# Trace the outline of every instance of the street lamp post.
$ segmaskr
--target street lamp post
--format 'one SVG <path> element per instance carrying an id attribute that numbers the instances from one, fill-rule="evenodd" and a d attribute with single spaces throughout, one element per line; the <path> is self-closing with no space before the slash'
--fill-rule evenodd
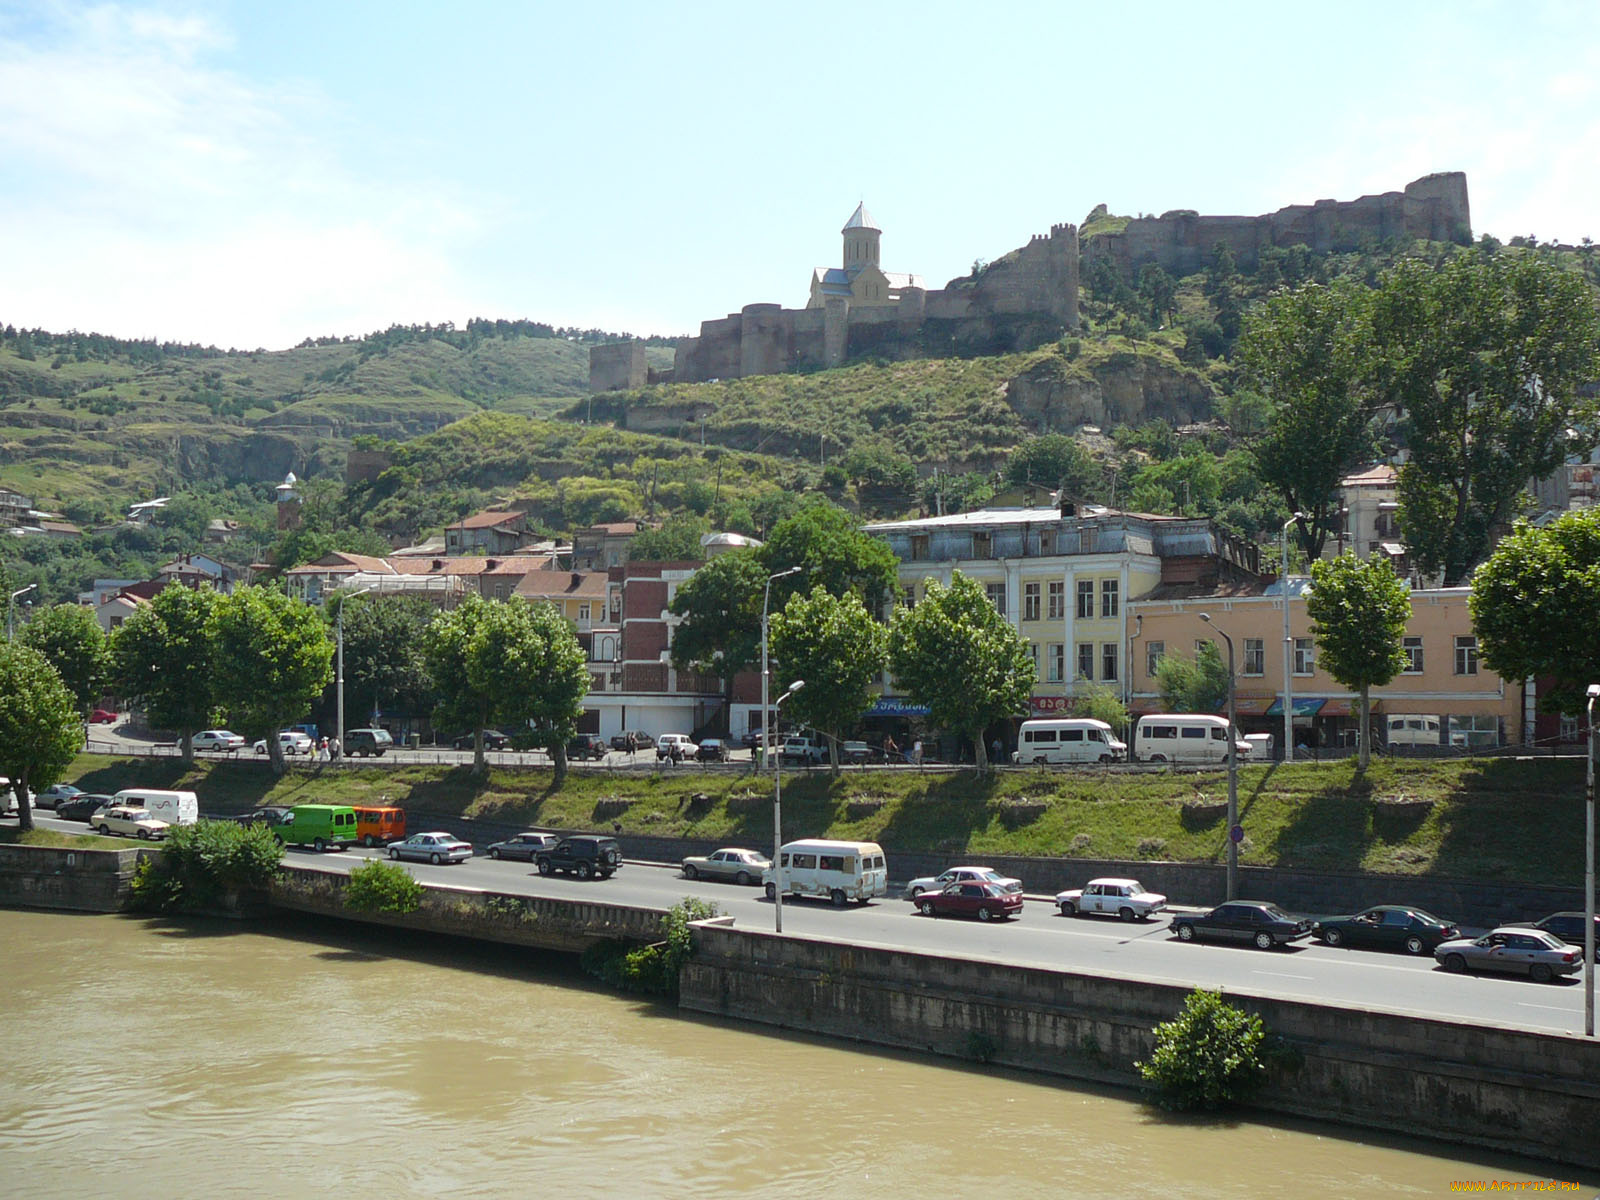
<path id="1" fill-rule="evenodd" d="M 1600 684 L 1589 684 L 1586 690 L 1587 702 L 1586 708 L 1587 726 L 1585 873 L 1585 1035 L 1593 1038 L 1595 1030 L 1595 982 L 1594 978 L 1596 947 L 1595 930 L 1595 761 L 1594 708 L 1596 699 L 1600 697 Z"/>
<path id="2" fill-rule="evenodd" d="M 761 740 L 762 748 L 761 770 L 765 768 L 771 751 L 770 719 L 773 711 L 769 705 L 769 682 L 768 633 L 770 590 L 772 582 L 801 572 L 804 567 L 797 565 L 768 576 L 764 590 L 761 624 L 761 696 L 762 718 Z"/>
<path id="3" fill-rule="evenodd" d="M 8 603 L 7 640 L 12 640 L 14 632 L 14 614 L 15 602 L 17 598 L 37 588 L 37 583 L 27 585 L 9 594 Z"/>
<path id="4" fill-rule="evenodd" d="M 775 916 L 775 932 L 782 933 L 782 901 L 784 885 L 781 869 L 781 848 L 782 844 L 781 821 L 781 754 L 775 764 L 775 786 L 773 811 L 774 831 L 774 850 L 772 859 L 774 912 Z M 804 680 L 795 680 L 778 699 L 776 709 L 781 712 L 782 703 L 804 686 Z"/>
<path id="5" fill-rule="evenodd" d="M 354 592 L 340 594 L 337 619 L 336 656 L 336 720 L 337 738 L 340 756 L 344 756 L 345 738 L 344 676 L 343 661 L 344 638 L 343 633 L 343 614 L 345 605 L 348 599 L 367 594 L 379 590 L 375 584 Z"/>
<path id="6" fill-rule="evenodd" d="M 1296 511 L 1283 525 L 1281 534 L 1282 552 L 1282 565 L 1281 584 L 1283 599 L 1283 686 L 1284 762 L 1292 761 L 1294 748 L 1293 733 L 1292 666 L 1293 642 L 1290 621 L 1288 534 L 1289 528 L 1297 522 L 1305 519 L 1306 514 Z"/>
<path id="7" fill-rule="evenodd" d="M 1214 624 L 1210 615 L 1203 612 L 1198 614 L 1201 620 L 1212 626 L 1225 641 L 1228 655 L 1227 752 L 1228 795 L 1227 808 L 1228 839 L 1226 869 L 1226 899 L 1231 901 L 1237 898 L 1238 846 L 1239 828 L 1237 822 L 1237 749 L 1234 645 L 1230 636 Z"/>

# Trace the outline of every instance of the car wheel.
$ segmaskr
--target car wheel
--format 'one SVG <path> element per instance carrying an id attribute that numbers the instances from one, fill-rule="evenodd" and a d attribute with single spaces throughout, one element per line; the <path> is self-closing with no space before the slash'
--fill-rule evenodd
<path id="1" fill-rule="evenodd" d="M 542 876 L 549 876 L 552 872 L 552 865 L 548 859 L 540 859 L 537 863 L 538 873 Z"/>
<path id="2" fill-rule="evenodd" d="M 1195 937 L 1195 932 L 1193 926 L 1189 924 L 1180 924 L 1175 927 L 1176 935 L 1180 941 L 1187 942 L 1192 942 Z"/>
<path id="3" fill-rule="evenodd" d="M 1459 973 L 1464 971 L 1466 967 L 1466 962 L 1463 956 L 1459 954 L 1450 954 L 1444 959 L 1443 964 L 1445 970 L 1455 973 Z"/>
<path id="4" fill-rule="evenodd" d="M 1327 929 L 1324 933 L 1324 939 L 1329 946 L 1336 947 L 1340 946 L 1344 940 L 1342 932 L 1337 929 Z"/>
<path id="5" fill-rule="evenodd" d="M 1165 763 L 1167 760 L 1165 755 L 1156 754 L 1158 755 L 1152 755 L 1147 761 L 1158 764 Z"/>
<path id="6" fill-rule="evenodd" d="M 144 828 L 139 828 L 137 832 L 138 839 L 147 840 L 150 838 L 150 831 Z"/>
<path id="7" fill-rule="evenodd" d="M 1064 901 L 1060 903 L 1060 912 L 1063 917 L 1071 917 L 1077 915 L 1078 910 L 1076 905 L 1070 901 Z"/>
<path id="8" fill-rule="evenodd" d="M 1131 907 L 1125 906 L 1119 909 L 1119 918 L 1124 922 L 1131 922 L 1135 920 L 1136 915 L 1134 911 Z"/>
<path id="9" fill-rule="evenodd" d="M 577 874 L 580 880 L 588 880 L 592 874 L 592 869 L 589 863 L 585 862 L 580 862 L 577 867 Z"/>
<path id="10" fill-rule="evenodd" d="M 923 901 L 918 904 L 918 909 L 923 915 L 931 917 L 935 915 L 935 909 L 934 904 L 930 901 Z"/>
<path id="11" fill-rule="evenodd" d="M 327 848 L 327 843 L 324 838 L 319 837 L 314 839 L 313 844 L 314 850 L 320 853 L 324 852 Z"/>
<path id="12" fill-rule="evenodd" d="M 752 881 L 751 877 L 747 872 L 741 871 L 735 877 L 736 884 L 740 886 L 748 886 Z"/>
<path id="13" fill-rule="evenodd" d="M 1530 976 L 1533 981 L 1541 983 L 1549 983 L 1553 977 L 1553 972 L 1549 965 L 1544 963 L 1534 963 L 1530 968 Z"/>
<path id="14" fill-rule="evenodd" d="M 1111 755 L 1103 754 L 1099 756 L 1098 762 L 1103 765 L 1108 764 L 1114 761 Z"/>
<path id="15" fill-rule="evenodd" d="M 776 899 L 776 886 L 772 883 L 766 883 L 764 889 L 767 900 L 772 901 Z"/>
<path id="16" fill-rule="evenodd" d="M 698 870 L 691 864 L 685 864 L 683 867 L 683 874 L 685 878 L 692 881 L 698 879 Z"/>
<path id="17" fill-rule="evenodd" d="M 107 824 L 102 823 L 98 828 L 98 831 L 101 836 L 110 836 L 111 831 Z"/>
<path id="18" fill-rule="evenodd" d="M 439 865 L 441 862 L 441 856 L 437 851 L 430 854 L 429 860 L 431 865 Z"/>
<path id="19" fill-rule="evenodd" d="M 991 920 L 994 914 L 989 908 L 980 908 L 978 912 L 978 916 L 981 921 L 987 922 Z"/>
<path id="20" fill-rule="evenodd" d="M 401 856 L 399 851 L 390 848 L 388 855 L 391 860 L 398 861 Z"/>
<path id="21" fill-rule="evenodd" d="M 1272 935 L 1264 930 L 1256 934 L 1254 938 L 1254 943 L 1257 949 L 1268 950 L 1272 949 L 1275 943 Z"/>
<path id="22" fill-rule="evenodd" d="M 1421 938 L 1415 935 L 1411 935 L 1405 939 L 1404 946 L 1406 952 L 1412 955 L 1420 955 L 1424 953 L 1426 948 L 1425 944 Z"/>
<path id="23" fill-rule="evenodd" d="M 499 860 L 501 854 L 499 848 L 491 847 L 489 851 L 489 856 L 493 859 Z"/>
<path id="24" fill-rule="evenodd" d="M 920 887 L 914 887 L 910 889 L 910 899 L 915 900 L 923 894 L 924 889 Z"/>

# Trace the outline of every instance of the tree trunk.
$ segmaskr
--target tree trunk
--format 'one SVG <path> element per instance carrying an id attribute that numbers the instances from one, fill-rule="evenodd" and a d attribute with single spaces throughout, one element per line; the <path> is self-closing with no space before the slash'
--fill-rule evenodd
<path id="1" fill-rule="evenodd" d="M 980 772 L 988 769 L 988 763 L 987 748 L 983 739 L 984 730 L 979 729 L 973 736 L 975 755 L 975 765 Z"/>
<path id="2" fill-rule="evenodd" d="M 194 759 L 193 738 L 194 730 L 184 729 L 181 733 L 180 745 L 182 759 L 186 765 L 193 765 Z"/>
<path id="3" fill-rule="evenodd" d="M 1358 770 L 1365 771 L 1370 764 L 1370 707 L 1369 686 L 1363 685 L 1360 690 L 1359 701 L 1358 750 Z"/>
<path id="4" fill-rule="evenodd" d="M 474 733 L 474 757 L 472 773 L 481 777 L 487 775 L 488 771 L 485 753 L 484 738 L 484 730 L 481 725 Z"/>
<path id="5" fill-rule="evenodd" d="M 282 777 L 286 772 L 286 765 L 283 745 L 276 730 L 266 735 L 265 741 L 270 765 L 275 776 Z"/>
<path id="6" fill-rule="evenodd" d="M 19 831 L 25 832 L 32 831 L 35 827 L 33 817 L 31 793 L 28 786 L 28 772 L 24 771 L 15 786 L 18 809 Z"/>
<path id="7" fill-rule="evenodd" d="M 558 742 L 549 749 L 553 767 L 552 787 L 559 789 L 565 781 L 568 771 L 568 762 L 565 742 Z"/>
<path id="8" fill-rule="evenodd" d="M 826 737 L 829 751 L 830 772 L 833 777 L 837 777 L 841 774 L 840 743 L 833 731 L 820 731 Z"/>

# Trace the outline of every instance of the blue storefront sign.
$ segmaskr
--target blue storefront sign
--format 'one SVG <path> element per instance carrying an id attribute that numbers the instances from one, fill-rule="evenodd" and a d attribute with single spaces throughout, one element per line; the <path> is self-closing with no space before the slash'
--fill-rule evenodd
<path id="1" fill-rule="evenodd" d="M 928 706 L 916 704 L 902 698 L 879 696 L 867 712 L 867 716 L 889 716 L 902 717 L 927 716 L 931 711 Z"/>

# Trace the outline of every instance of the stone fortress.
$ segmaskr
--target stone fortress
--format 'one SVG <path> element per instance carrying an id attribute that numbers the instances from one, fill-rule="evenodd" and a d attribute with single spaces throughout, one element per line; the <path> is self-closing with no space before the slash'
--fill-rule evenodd
<path id="1" fill-rule="evenodd" d="M 919 275 L 884 271 L 880 264 L 881 231 L 861 204 L 843 227 L 842 265 L 812 270 L 806 308 L 790 309 L 771 303 L 751 303 L 724 318 L 702 322 L 699 335 L 679 341 L 672 370 L 650 370 L 640 341 L 591 347 L 590 391 L 634 390 L 655 383 L 703 381 L 828 368 L 862 358 L 903 359 L 998 354 L 1034 348 L 1078 327 L 1080 258 L 1107 258 L 1130 280 L 1150 261 L 1179 277 L 1203 268 L 1218 242 L 1227 246 L 1242 267 L 1252 268 L 1264 248 L 1303 244 L 1320 253 L 1347 250 L 1394 237 L 1464 242 L 1471 239 L 1466 175 L 1453 172 L 1427 175 L 1398 192 L 1288 207 L 1263 216 L 1204 216 L 1187 209 L 1132 219 L 1119 231 L 1095 234 L 1080 244 L 1078 226 L 1064 224 L 938 290 L 926 290 Z"/>

